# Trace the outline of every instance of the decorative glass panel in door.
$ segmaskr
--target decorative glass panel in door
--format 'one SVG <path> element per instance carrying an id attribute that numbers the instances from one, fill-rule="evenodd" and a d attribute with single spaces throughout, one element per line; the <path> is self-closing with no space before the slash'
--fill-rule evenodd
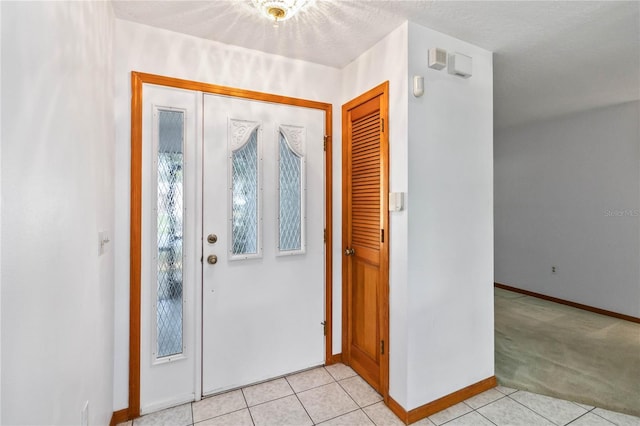
<path id="1" fill-rule="evenodd" d="M 183 213 L 183 161 L 184 111 L 164 110 L 159 109 L 157 113 L 158 137 L 157 168 L 157 316 L 157 339 L 156 358 L 161 358 L 182 353 L 183 324 L 182 317 L 183 270 L 182 255 Z"/>
<path id="2" fill-rule="evenodd" d="M 201 246 L 197 212 L 197 201 L 198 129 L 202 127 L 197 125 L 202 96 L 190 91 L 144 84 L 142 94 L 142 115 L 141 176 L 140 271 L 140 411 L 144 414 L 193 400 L 196 391 L 195 298 L 195 287 L 202 269 L 200 262 Z"/>
<path id="3" fill-rule="evenodd" d="M 279 180 L 279 189 L 278 194 L 279 200 L 278 229 L 279 233 L 278 250 L 279 255 L 304 253 L 305 249 L 304 235 L 305 231 L 305 207 L 304 144 L 305 129 L 301 127 L 293 126 L 281 126 L 278 134 L 279 148 L 279 160 L 278 164 Z"/>
<path id="4" fill-rule="evenodd" d="M 244 259 L 252 257 L 257 257 L 261 254 L 260 239 L 260 193 L 258 123 L 235 120 L 230 120 L 230 126 L 235 132 L 230 144 L 231 181 L 231 254 L 233 259 Z"/>

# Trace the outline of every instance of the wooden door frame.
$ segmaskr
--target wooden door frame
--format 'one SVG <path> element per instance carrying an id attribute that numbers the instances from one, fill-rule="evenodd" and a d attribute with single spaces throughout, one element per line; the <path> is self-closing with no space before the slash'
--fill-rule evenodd
<path id="1" fill-rule="evenodd" d="M 332 189 L 332 104 L 205 83 L 133 71 L 131 75 L 131 145 L 130 252 L 130 316 L 129 339 L 129 392 L 127 416 L 129 420 L 140 416 L 140 362 L 141 308 L 142 188 L 142 146 L 143 84 L 150 84 L 212 94 L 321 110 L 325 112 L 325 223 L 326 231 L 325 254 L 325 318 L 326 324 L 325 347 L 325 363 L 330 364 L 335 362 L 332 352 Z M 116 413 L 121 413 L 126 410 L 120 410 Z"/>
<path id="2" fill-rule="evenodd" d="M 353 99 L 342 106 L 342 254 L 349 244 L 346 224 L 348 219 L 346 206 L 348 202 L 346 186 L 347 167 L 348 131 L 348 111 L 368 101 L 380 96 L 380 116 L 384 124 L 381 130 L 380 147 L 381 156 L 380 163 L 382 177 L 381 181 L 380 196 L 382 211 L 382 220 L 381 227 L 386 233 L 385 241 L 382 245 L 380 263 L 382 292 L 384 296 L 381 304 L 379 316 L 380 320 L 380 337 L 385 343 L 386 349 L 381 357 L 380 390 L 386 404 L 389 402 L 389 309 L 389 243 L 390 239 L 388 203 L 389 185 L 389 140 L 388 136 L 389 96 L 389 82 L 386 81 Z M 342 267 L 342 361 L 349 365 L 351 356 L 350 346 L 348 340 L 350 313 L 349 295 L 351 290 L 346 264 L 343 260 Z"/>

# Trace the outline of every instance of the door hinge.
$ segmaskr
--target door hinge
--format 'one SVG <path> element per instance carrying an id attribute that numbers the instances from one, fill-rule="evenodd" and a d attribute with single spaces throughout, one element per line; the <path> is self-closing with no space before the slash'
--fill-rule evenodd
<path id="1" fill-rule="evenodd" d="M 385 133 L 384 132 L 385 130 L 384 122 L 384 118 L 381 118 L 381 132 Z"/>
<path id="2" fill-rule="evenodd" d="M 325 244 L 327 241 L 327 231 L 325 227 L 323 234 L 325 236 L 323 237 L 324 241 Z"/>
<path id="3" fill-rule="evenodd" d="M 381 242 L 384 243 L 385 237 L 384 233 L 384 229 L 381 229 Z"/>
<path id="4" fill-rule="evenodd" d="M 379 353 L 384 354 L 385 352 L 385 344 L 384 340 L 381 340 L 381 352 Z"/>
<path id="5" fill-rule="evenodd" d="M 324 135 L 324 144 L 323 149 L 325 152 L 327 148 L 328 136 L 328 135 Z"/>
<path id="6" fill-rule="evenodd" d="M 327 323 L 328 322 L 325 321 L 321 322 L 322 327 L 323 325 L 323 333 L 325 337 L 327 334 Z"/>

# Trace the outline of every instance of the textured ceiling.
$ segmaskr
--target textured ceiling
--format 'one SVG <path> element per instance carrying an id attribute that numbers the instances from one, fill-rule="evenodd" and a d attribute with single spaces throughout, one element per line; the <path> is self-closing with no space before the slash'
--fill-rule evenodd
<path id="1" fill-rule="evenodd" d="M 252 7 L 250 0 L 174 1 L 119 1 L 113 1 L 115 14 L 119 18 L 239 46 L 341 68 L 353 60 L 403 22 L 408 20 L 466 41 L 494 52 L 494 102 L 496 127 L 504 127 L 582 110 L 640 99 L 640 1 L 426 1 L 360 1 L 317 0 L 295 17 L 275 28 Z"/>

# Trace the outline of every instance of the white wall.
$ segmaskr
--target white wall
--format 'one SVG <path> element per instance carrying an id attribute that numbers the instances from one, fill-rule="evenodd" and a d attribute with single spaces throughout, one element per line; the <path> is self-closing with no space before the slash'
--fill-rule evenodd
<path id="1" fill-rule="evenodd" d="M 409 76 L 424 75 L 425 95 L 419 99 L 409 95 L 408 174 L 410 206 L 408 228 L 408 293 L 409 307 L 408 400 L 405 408 L 412 409 L 494 375 L 493 284 L 493 78 L 492 53 L 424 27 L 409 23 Z M 466 79 L 428 68 L 426 51 L 433 46 L 473 57 L 473 76 Z"/>
<path id="2" fill-rule="evenodd" d="M 129 205 L 130 183 L 129 177 L 130 163 L 130 74 L 132 70 L 245 89 L 273 93 L 325 102 L 334 103 L 334 154 L 340 150 L 340 116 L 339 111 L 340 71 L 332 68 L 227 45 L 116 19 L 115 63 L 116 105 L 116 216 L 115 246 L 116 254 L 115 275 L 116 289 L 114 410 L 128 407 L 129 264 Z M 334 309 L 334 353 L 340 353 L 341 305 L 333 303 L 339 308 Z M 340 259 L 339 240 L 342 231 L 336 223 L 333 234 L 338 247 L 337 252 Z M 334 294 L 341 295 L 341 281 L 334 281 Z M 339 156 L 334 162 L 334 172 L 340 172 Z M 334 200 L 339 199 L 339 192 L 334 194 Z M 338 175 L 333 182 L 340 182 Z"/>
<path id="3" fill-rule="evenodd" d="M 390 156 L 390 191 L 407 193 L 405 211 L 390 213 L 390 395 L 406 409 L 410 410 L 493 375 L 493 184 L 492 180 L 493 96 L 492 53 L 412 23 L 405 23 L 386 37 L 343 70 L 343 103 L 386 80 L 390 82 L 389 132 Z M 428 70 L 426 53 L 430 46 L 463 53 L 473 57 L 474 75 L 469 79 L 462 79 L 437 70 Z M 425 96 L 418 99 L 409 94 L 412 77 L 415 73 L 425 77 Z"/>
<path id="4" fill-rule="evenodd" d="M 113 338 L 113 253 L 111 246 L 103 256 L 98 256 L 98 231 L 113 231 L 113 162 L 114 144 L 112 39 L 114 19 L 111 4 L 106 2 L 3 2 L 2 7 L 2 240 L 2 424 L 57 425 L 80 424 L 82 407 L 89 400 L 89 424 L 108 424 L 112 414 Z"/>
<path id="5" fill-rule="evenodd" d="M 342 90 L 342 104 L 343 104 L 385 81 L 389 80 L 389 117 L 388 130 L 389 134 L 390 180 L 390 191 L 406 193 L 408 189 L 407 156 L 408 100 L 407 84 L 408 44 L 408 23 L 404 23 L 343 69 Z M 389 359 L 390 365 L 389 390 L 392 397 L 404 406 L 407 396 L 407 354 L 408 350 L 407 331 L 408 327 L 407 270 L 407 210 L 399 212 L 390 213 L 388 234 L 390 246 L 389 284 L 390 288 L 390 325 Z M 341 198 L 336 195 L 334 216 L 341 227 Z M 342 254 L 338 253 L 334 267 L 334 273 L 342 274 Z M 333 186 L 340 194 L 341 177 Z M 341 155 L 335 155 L 341 160 Z"/>
<path id="6" fill-rule="evenodd" d="M 559 298 L 624 314 L 640 317 L 640 164 L 640 102 L 632 102 L 497 131 L 495 154 L 495 262 L 497 282 Z M 557 274 L 551 274 L 551 266 L 557 266 Z"/>

